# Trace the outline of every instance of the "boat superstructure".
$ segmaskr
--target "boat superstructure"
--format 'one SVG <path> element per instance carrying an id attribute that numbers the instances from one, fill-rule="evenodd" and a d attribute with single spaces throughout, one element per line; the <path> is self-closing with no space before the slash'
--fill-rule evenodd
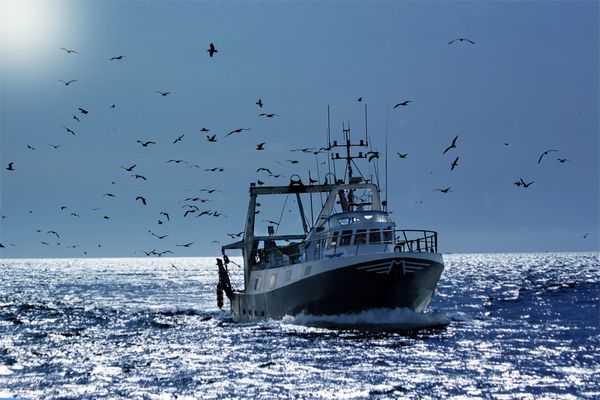
<path id="1" fill-rule="evenodd" d="M 406 308 L 418 312 L 423 312 L 432 297 L 444 267 L 442 256 L 437 250 L 437 233 L 433 231 L 398 229 L 386 208 L 386 202 L 381 200 L 379 186 L 360 176 L 353 176 L 352 166 L 355 158 L 366 158 L 366 154 L 351 155 L 351 146 L 367 146 L 363 141 L 356 145 L 350 143 L 349 130 L 345 130 L 345 143 L 340 145 L 336 142 L 330 143 L 327 151 L 344 146 L 346 154 L 333 153 L 331 159 L 346 161 L 345 179 L 319 184 L 304 184 L 299 177 L 282 186 L 250 186 L 250 197 L 244 232 L 241 240 L 222 247 L 223 259 L 218 259 L 219 272 L 218 299 L 221 308 L 223 290 L 231 302 L 231 316 L 234 321 L 252 321 L 267 318 L 280 318 L 286 315 L 332 315 L 356 313 L 370 309 Z M 259 234 L 255 231 L 258 200 L 264 197 L 278 195 L 292 196 L 297 204 L 302 231 L 294 234 L 277 234 L 276 221 L 270 221 L 266 234 Z M 232 288 L 229 279 L 227 251 L 241 250 L 243 258 L 244 288 L 239 291 Z M 310 196 L 311 210 L 314 195 L 322 200 L 317 218 L 307 218 L 302 197 Z"/>

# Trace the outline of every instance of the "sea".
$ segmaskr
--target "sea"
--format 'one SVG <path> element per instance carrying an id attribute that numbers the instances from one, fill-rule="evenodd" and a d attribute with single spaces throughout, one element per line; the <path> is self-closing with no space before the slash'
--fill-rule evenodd
<path id="1" fill-rule="evenodd" d="M 246 324 L 232 323 L 227 304 L 221 311 L 216 304 L 217 267 L 214 258 L 31 259 L 0 260 L 0 398 L 41 399 L 425 399 L 600 399 L 600 258 L 598 253 L 544 253 L 536 254 L 444 254 L 445 269 L 433 299 L 424 315 L 404 310 L 374 310 L 355 315 L 320 317 L 303 316 Z M 234 266 L 231 271 L 235 284 L 241 286 L 242 271 Z"/>

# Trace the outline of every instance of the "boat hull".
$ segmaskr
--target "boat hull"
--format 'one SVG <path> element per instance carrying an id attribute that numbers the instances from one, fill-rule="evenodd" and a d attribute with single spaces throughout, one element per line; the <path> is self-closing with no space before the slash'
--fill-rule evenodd
<path id="1" fill-rule="evenodd" d="M 335 268 L 325 269 L 281 287 L 266 291 L 253 293 L 246 292 L 234 292 L 231 302 L 232 319 L 237 322 L 253 321 L 268 318 L 278 319 L 288 315 L 292 316 L 301 314 L 312 315 L 334 315 L 358 313 L 364 310 L 386 308 L 405 308 L 418 312 L 423 312 L 432 297 L 444 267 L 441 256 L 435 253 L 403 254 L 394 253 L 375 259 L 356 262 L 338 260 Z"/>

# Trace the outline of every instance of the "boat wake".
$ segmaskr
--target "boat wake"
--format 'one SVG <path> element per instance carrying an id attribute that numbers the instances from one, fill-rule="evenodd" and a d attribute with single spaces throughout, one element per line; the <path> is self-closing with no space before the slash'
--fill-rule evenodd
<path id="1" fill-rule="evenodd" d="M 450 321 L 444 314 L 436 311 L 425 313 L 421 313 L 415 312 L 406 308 L 398 308 L 394 309 L 376 309 L 366 310 L 359 313 L 335 315 L 310 315 L 302 314 L 295 316 L 285 316 L 284 322 L 297 325 L 330 329 L 347 330 L 359 330 L 389 332 L 407 332 L 427 329 L 440 328 L 448 325 Z"/>

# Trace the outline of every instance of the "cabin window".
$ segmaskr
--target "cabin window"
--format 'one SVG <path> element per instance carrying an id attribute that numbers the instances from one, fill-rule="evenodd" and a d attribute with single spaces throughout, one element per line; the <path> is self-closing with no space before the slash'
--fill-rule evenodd
<path id="1" fill-rule="evenodd" d="M 393 232 L 392 227 L 387 227 L 387 228 L 383 230 L 383 241 L 386 243 L 391 243 L 393 240 Z"/>
<path id="2" fill-rule="evenodd" d="M 346 225 L 352 222 L 350 217 L 344 217 L 342 218 L 338 218 L 338 221 L 340 225 Z"/>
<path id="3" fill-rule="evenodd" d="M 255 285 L 254 288 L 255 290 L 259 290 L 261 285 L 261 276 L 258 276 L 255 281 Z"/>
<path id="4" fill-rule="evenodd" d="M 309 265 L 305 267 L 304 275 L 306 276 L 310 275 L 312 268 L 312 267 L 313 266 Z"/>
<path id="5" fill-rule="evenodd" d="M 340 246 L 346 246 L 350 245 L 352 237 L 352 230 L 346 230 L 342 232 L 340 240 Z"/>
<path id="6" fill-rule="evenodd" d="M 330 241 L 329 247 L 336 247 L 337 245 L 338 240 L 338 236 L 339 232 L 338 231 L 334 231 L 332 235 Z"/>
<path id="7" fill-rule="evenodd" d="M 277 279 L 277 274 L 271 274 L 270 281 L 270 287 L 273 288 L 275 287 Z"/>
<path id="8" fill-rule="evenodd" d="M 370 230 L 369 233 L 369 243 L 371 244 L 380 243 L 381 241 L 381 234 L 380 230 L 376 229 L 378 230 Z"/>
<path id="9" fill-rule="evenodd" d="M 365 229 L 360 229 L 356 231 L 354 244 L 357 245 L 365 244 L 367 236 L 366 231 Z"/>
<path id="10" fill-rule="evenodd" d="M 291 278 L 293 270 L 292 271 L 291 269 L 286 271 L 285 281 L 289 281 Z"/>

